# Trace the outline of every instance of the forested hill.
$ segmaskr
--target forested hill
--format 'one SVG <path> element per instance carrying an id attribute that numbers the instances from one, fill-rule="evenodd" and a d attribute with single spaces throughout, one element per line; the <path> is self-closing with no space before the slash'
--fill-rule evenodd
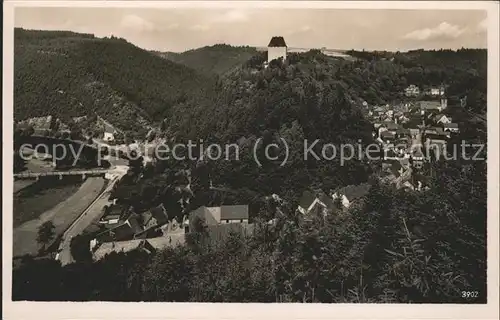
<path id="1" fill-rule="evenodd" d="M 444 50 L 414 50 L 406 52 L 387 52 L 349 51 L 348 54 L 359 59 L 358 64 L 370 67 L 369 72 L 362 70 L 364 74 L 378 74 L 379 78 L 374 78 L 371 85 L 375 90 L 381 86 L 393 86 L 401 90 L 401 85 L 413 84 L 422 88 L 446 84 L 446 94 L 449 101 L 455 102 L 458 98 L 468 96 L 468 110 L 483 115 L 486 111 L 487 67 L 487 49 L 472 49 Z M 373 96 L 370 92 L 369 99 Z"/>
<path id="2" fill-rule="evenodd" d="M 322 183 L 328 189 L 336 186 L 365 182 L 369 174 L 369 167 L 358 161 L 350 161 L 341 171 L 338 157 L 332 161 L 303 161 L 304 140 L 313 141 L 321 139 L 321 147 L 324 143 L 341 144 L 371 143 L 371 124 L 362 115 L 359 99 L 360 94 L 355 92 L 336 74 L 346 61 L 313 53 L 290 55 L 290 60 L 283 64 L 277 61 L 271 62 L 268 68 L 262 68 L 263 56 L 257 55 L 239 68 L 222 78 L 217 82 L 215 103 L 204 105 L 177 106 L 173 108 L 172 117 L 168 119 L 168 127 L 177 139 L 202 139 L 224 145 L 238 142 L 241 146 L 241 161 L 230 162 L 222 161 L 213 163 L 212 177 L 214 184 L 219 183 L 235 189 L 243 189 L 262 194 L 276 193 L 283 195 L 291 192 L 289 199 L 298 199 L 297 195 L 310 185 Z M 280 144 L 280 138 L 285 139 L 290 148 L 290 156 L 285 167 L 280 167 L 270 161 L 263 160 L 263 168 L 257 168 L 249 146 L 253 146 L 260 137 L 269 143 L 273 141 Z M 279 159 L 284 159 L 281 154 Z"/>
<path id="3" fill-rule="evenodd" d="M 210 87 L 212 83 L 211 78 L 201 75 L 193 69 L 161 58 L 118 38 L 96 38 L 92 35 L 60 31 L 40 31 L 15 29 L 15 73 L 14 111 L 16 120 L 52 114 L 65 120 L 69 117 L 87 115 L 96 112 L 124 130 L 132 130 L 137 124 L 138 116 L 153 122 L 167 116 L 171 107 L 195 97 L 198 99 L 214 91 Z"/>
<path id="4" fill-rule="evenodd" d="M 182 53 L 164 52 L 154 52 L 155 54 L 175 62 L 180 63 L 206 74 L 217 74 L 221 75 L 243 64 L 258 52 L 254 47 L 236 47 L 224 44 L 217 44 L 187 51 Z"/>

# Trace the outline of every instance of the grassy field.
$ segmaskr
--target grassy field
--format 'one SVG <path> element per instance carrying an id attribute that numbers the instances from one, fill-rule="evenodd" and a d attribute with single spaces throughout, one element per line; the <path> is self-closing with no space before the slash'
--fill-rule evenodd
<path id="1" fill-rule="evenodd" d="M 15 180 L 14 183 L 14 194 L 18 193 L 18 192 L 27 187 L 34 184 L 37 181 L 31 180 Z"/>
<path id="2" fill-rule="evenodd" d="M 25 222 L 38 218 L 42 213 L 54 207 L 61 202 L 72 196 L 79 189 L 83 182 L 79 179 L 75 181 L 69 180 L 55 181 L 50 187 L 41 181 L 27 187 L 14 196 L 13 207 L 13 218 L 14 228 Z M 19 180 L 24 181 L 33 182 L 33 180 Z"/>
<path id="3" fill-rule="evenodd" d="M 14 257 L 25 255 L 27 254 L 36 255 L 40 247 L 36 240 L 39 226 L 48 221 L 52 221 L 55 226 L 55 231 L 56 235 L 63 233 L 71 224 L 96 198 L 102 191 L 105 186 L 106 180 L 102 178 L 96 178 L 92 177 L 87 179 L 74 193 L 66 197 L 58 196 L 62 201 L 40 214 L 38 217 L 23 223 L 14 228 L 13 241 L 13 253 Z M 58 193 L 53 191 L 51 193 Z"/>

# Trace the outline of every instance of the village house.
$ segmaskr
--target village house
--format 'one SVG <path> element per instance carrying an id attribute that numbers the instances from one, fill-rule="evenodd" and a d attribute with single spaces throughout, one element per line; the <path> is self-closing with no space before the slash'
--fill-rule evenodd
<path id="1" fill-rule="evenodd" d="M 100 220 L 99 221 L 100 224 L 114 225 L 119 223 L 120 215 L 121 214 L 110 214 L 108 215 L 107 215 Z"/>
<path id="2" fill-rule="evenodd" d="M 95 239 L 90 242 L 90 249 L 94 262 L 102 259 L 113 252 L 118 253 L 125 253 L 137 250 L 150 254 L 169 247 L 174 247 L 185 244 L 185 234 L 181 228 L 182 232 L 176 233 L 165 233 L 163 236 L 145 239 L 137 239 L 122 241 L 114 241 L 102 243 L 97 242 Z"/>
<path id="3" fill-rule="evenodd" d="M 419 169 L 420 169 L 423 167 L 424 161 L 424 155 L 421 149 L 422 148 L 418 148 L 414 149 L 410 159 L 411 159 L 412 167 Z"/>
<path id="4" fill-rule="evenodd" d="M 380 141 L 385 144 L 388 145 L 393 143 L 396 138 L 396 134 L 394 132 L 386 131 L 382 131 L 380 135 Z"/>
<path id="5" fill-rule="evenodd" d="M 411 138 L 411 133 L 409 129 L 407 128 L 399 127 L 396 131 L 397 138 L 401 139 L 404 138 Z"/>
<path id="6" fill-rule="evenodd" d="M 267 62 L 269 63 L 273 60 L 283 58 L 281 59 L 286 60 L 287 54 L 287 46 L 283 37 L 279 36 L 274 36 L 270 41 L 268 45 L 268 58 Z"/>
<path id="7" fill-rule="evenodd" d="M 427 129 L 426 127 L 423 133 L 425 137 L 426 141 L 427 139 L 438 140 L 444 140 L 449 137 L 449 133 L 445 132 L 443 128 L 439 127 L 428 127 Z"/>
<path id="8" fill-rule="evenodd" d="M 167 223 L 168 223 L 168 215 L 162 203 L 160 205 L 141 214 L 137 214 L 118 206 L 112 206 L 99 222 L 104 225 L 109 229 L 96 235 L 96 239 L 98 243 L 101 243 L 113 241 L 121 241 L 141 238 L 145 238 L 149 236 L 156 236 L 161 233 L 158 228 Z M 121 217 L 128 215 L 126 219 L 120 222 Z"/>
<path id="9" fill-rule="evenodd" d="M 395 141 L 394 145 L 394 151 L 401 157 L 407 157 L 410 155 L 407 153 L 412 141 L 407 137 L 402 137 Z"/>
<path id="10" fill-rule="evenodd" d="M 142 231 L 143 230 L 136 214 L 131 214 L 126 220 L 122 222 L 117 224 L 117 226 L 111 228 L 96 235 L 95 240 L 99 243 L 109 242 L 116 241 L 130 240 L 134 238 L 134 235 Z"/>
<path id="11" fill-rule="evenodd" d="M 379 131 L 378 133 L 378 129 L 382 126 L 382 122 L 380 121 L 375 121 L 373 124 L 374 129 L 376 130 L 378 136 Z"/>
<path id="12" fill-rule="evenodd" d="M 325 214 L 330 210 L 333 210 L 335 207 L 333 202 L 331 198 L 327 196 L 324 192 L 321 191 L 316 194 L 311 191 L 307 190 L 303 192 L 302 196 L 299 201 L 298 211 L 305 215 L 306 215 L 312 212 L 317 212 Z"/>
<path id="13" fill-rule="evenodd" d="M 459 133 L 459 127 L 457 123 L 446 123 L 442 125 L 445 132 Z"/>
<path id="14" fill-rule="evenodd" d="M 103 215 L 99 221 L 99 224 L 109 225 L 113 225 L 119 223 L 120 218 L 127 212 L 127 208 L 126 208 L 122 206 L 111 204 L 111 206 L 104 206 L 103 210 Z"/>
<path id="15" fill-rule="evenodd" d="M 421 114 L 424 114 L 435 111 L 440 112 L 447 108 L 447 99 L 443 98 L 439 100 L 441 101 L 419 101 L 417 105 L 420 108 Z"/>
<path id="16" fill-rule="evenodd" d="M 355 202 L 360 200 L 368 194 L 371 186 L 366 183 L 358 185 L 350 185 L 342 188 L 337 191 L 332 195 L 332 199 L 335 200 L 339 199 L 344 208 L 348 208 Z"/>
<path id="17" fill-rule="evenodd" d="M 188 219 L 184 221 L 183 225 L 186 233 L 192 232 L 196 232 L 196 230 L 199 226 L 195 225 L 197 220 L 201 220 L 207 226 L 223 224 L 230 224 L 243 223 L 247 224 L 249 220 L 249 214 L 248 205 L 226 205 L 218 207 L 210 207 L 202 206 L 193 211 L 188 214 Z"/>
<path id="18" fill-rule="evenodd" d="M 29 127 L 32 127 L 34 131 L 33 134 L 36 135 L 44 136 L 51 131 L 51 124 L 53 120 L 53 118 L 50 114 L 49 116 L 43 117 L 35 117 L 24 121 L 20 121 L 17 126 L 17 127 L 21 129 L 25 129 Z"/>
<path id="19" fill-rule="evenodd" d="M 182 224 L 177 222 L 175 218 L 169 221 L 166 211 L 162 204 L 139 215 L 133 213 L 123 222 L 118 225 L 98 234 L 91 242 L 90 248 L 95 261 L 112 252 L 127 252 L 138 249 L 146 251 L 150 253 L 166 247 L 170 247 L 185 243 L 185 230 L 183 226 L 184 222 L 188 221 L 185 215 Z"/>
<path id="20" fill-rule="evenodd" d="M 396 133 L 400 126 L 397 124 L 391 121 L 384 121 L 379 128 L 379 134 L 383 131 L 387 131 L 396 134 Z"/>
<path id="21" fill-rule="evenodd" d="M 397 124 L 402 124 L 407 123 L 410 119 L 405 112 L 401 111 L 398 111 L 394 113 L 394 122 Z"/>
<path id="22" fill-rule="evenodd" d="M 433 116 L 432 119 L 435 124 L 447 124 L 452 122 L 452 118 L 440 113 Z"/>
<path id="23" fill-rule="evenodd" d="M 163 204 L 157 206 L 140 214 L 139 217 L 139 221 L 142 227 L 142 230 L 134 235 L 134 238 L 144 238 L 153 237 L 159 234 L 160 228 L 161 227 L 169 222 L 168 215 L 166 210 Z"/>
<path id="24" fill-rule="evenodd" d="M 383 160 L 399 160 L 401 156 L 397 153 L 396 152 L 393 148 L 384 150 L 384 153 Z"/>
<path id="25" fill-rule="evenodd" d="M 105 123 L 104 127 L 104 131 L 103 140 L 109 142 L 114 141 L 115 139 L 116 130 L 110 125 L 106 123 Z"/>
<path id="26" fill-rule="evenodd" d="M 430 95 L 433 96 L 443 96 L 445 94 L 445 90 L 443 86 L 439 86 L 441 87 L 431 87 L 430 90 Z"/>
<path id="27" fill-rule="evenodd" d="M 419 95 L 420 93 L 420 89 L 416 85 L 410 84 L 405 90 L 405 95 L 408 97 L 414 97 Z"/>

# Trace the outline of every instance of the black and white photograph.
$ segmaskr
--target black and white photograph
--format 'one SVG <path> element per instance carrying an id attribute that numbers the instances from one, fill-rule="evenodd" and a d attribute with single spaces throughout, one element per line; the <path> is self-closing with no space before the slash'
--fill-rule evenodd
<path id="1" fill-rule="evenodd" d="M 4 69 L 7 42 L 12 56 L 4 81 L 3 132 L 4 174 L 4 202 L 8 196 L 9 211 L 4 210 L 4 267 L 8 264 L 10 302 L 129 302 L 210 303 L 253 303 L 283 305 L 389 304 L 475 305 L 498 308 L 498 81 L 498 29 L 498 2 L 477 2 L 467 9 L 464 4 L 449 2 L 438 8 L 398 3 L 367 7 L 353 1 L 352 7 L 302 2 L 209 3 L 176 5 L 160 2 L 118 2 L 25 4 L 10 1 L 9 21 L 4 23 Z M 480 315 L 476 319 L 493 319 L 496 314 Z M 147 318 L 146 303 L 140 308 Z"/>

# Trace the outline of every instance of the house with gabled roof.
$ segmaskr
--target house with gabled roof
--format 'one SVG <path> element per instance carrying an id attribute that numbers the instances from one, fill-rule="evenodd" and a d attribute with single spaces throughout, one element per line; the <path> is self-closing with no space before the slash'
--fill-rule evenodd
<path id="1" fill-rule="evenodd" d="M 114 241 L 118 241 L 129 240 L 133 239 L 135 235 L 143 231 L 143 228 L 138 220 L 139 219 L 138 215 L 133 213 L 123 222 L 119 224 L 115 227 L 109 229 L 98 234 L 95 239 L 100 243 Z"/>
<path id="2" fill-rule="evenodd" d="M 269 63 L 273 60 L 281 58 L 286 61 L 287 53 L 287 46 L 283 37 L 281 36 L 273 36 L 268 45 L 268 58 L 267 62 Z"/>
<path id="3" fill-rule="evenodd" d="M 446 123 L 442 125 L 445 132 L 449 132 L 458 133 L 459 131 L 459 127 L 457 123 Z"/>
<path id="4" fill-rule="evenodd" d="M 195 220 L 201 219 L 206 226 L 235 223 L 248 223 L 249 217 L 249 212 L 248 205 L 224 205 L 217 207 L 211 207 L 201 206 L 188 214 L 188 219 L 183 222 L 184 226 L 186 229 L 185 233 L 191 232 L 196 229 Z"/>
<path id="5" fill-rule="evenodd" d="M 303 191 L 303 193 L 299 201 L 298 209 L 302 214 L 306 215 L 312 212 L 321 212 L 325 214 L 330 210 L 334 209 L 334 204 L 333 199 L 328 196 L 328 195 L 321 191 L 317 193 L 315 193 L 309 190 Z"/>
<path id="6" fill-rule="evenodd" d="M 421 113 L 438 112 L 439 112 L 447 108 L 447 99 L 442 98 L 444 99 L 440 99 L 440 101 L 419 101 L 417 105 L 421 108 L 420 109 Z"/>
<path id="7" fill-rule="evenodd" d="M 334 200 L 340 199 L 340 201 L 345 208 L 349 208 L 354 202 L 360 200 L 368 194 L 371 187 L 371 185 L 367 183 L 364 183 L 359 185 L 350 185 L 342 188 L 338 190 L 332 195 L 332 199 Z"/>
<path id="8" fill-rule="evenodd" d="M 435 115 L 432 118 L 433 122 L 437 124 L 445 124 L 450 123 L 452 122 L 452 118 L 443 114 L 440 113 Z"/>

